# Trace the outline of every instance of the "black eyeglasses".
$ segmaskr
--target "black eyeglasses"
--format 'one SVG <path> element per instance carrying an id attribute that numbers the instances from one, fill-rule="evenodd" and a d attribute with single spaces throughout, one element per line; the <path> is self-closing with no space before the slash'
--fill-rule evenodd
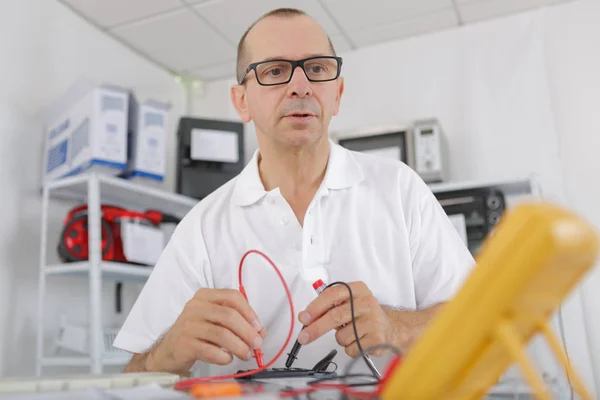
<path id="1" fill-rule="evenodd" d="M 257 81 L 260 85 L 269 86 L 284 84 L 289 83 L 297 66 L 300 66 L 304 72 L 308 80 L 312 82 L 322 82 L 336 80 L 339 76 L 341 71 L 342 61 L 342 57 L 330 56 L 317 56 L 299 60 L 290 60 L 280 59 L 264 61 L 250 64 L 237 83 L 242 84 L 245 78 L 250 71 L 254 69 Z"/>

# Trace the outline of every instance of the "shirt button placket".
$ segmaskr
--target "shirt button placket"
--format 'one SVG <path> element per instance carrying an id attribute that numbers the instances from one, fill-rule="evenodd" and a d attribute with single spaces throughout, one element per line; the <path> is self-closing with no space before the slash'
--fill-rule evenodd
<path id="1" fill-rule="evenodd" d="M 304 261 L 307 265 L 305 267 L 309 269 L 314 268 L 314 261 L 315 263 L 314 254 L 314 249 L 312 245 L 312 241 L 314 229 L 314 213 L 312 205 L 308 210 L 305 220 L 304 230 L 303 235 L 303 240 L 306 244 L 306 248 L 304 250 Z"/>

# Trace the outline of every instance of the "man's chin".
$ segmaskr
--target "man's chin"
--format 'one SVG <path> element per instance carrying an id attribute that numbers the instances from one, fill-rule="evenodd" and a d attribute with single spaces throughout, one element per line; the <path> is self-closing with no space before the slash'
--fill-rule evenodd
<path id="1" fill-rule="evenodd" d="M 289 146 L 299 147 L 312 144 L 316 142 L 321 138 L 322 134 L 321 132 L 314 129 L 295 129 L 293 130 L 289 130 L 279 135 L 280 141 Z"/>

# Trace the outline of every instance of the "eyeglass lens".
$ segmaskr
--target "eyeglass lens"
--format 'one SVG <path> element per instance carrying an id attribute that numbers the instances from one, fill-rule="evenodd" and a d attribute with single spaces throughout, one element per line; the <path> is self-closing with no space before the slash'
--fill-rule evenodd
<path id="1" fill-rule="evenodd" d="M 286 61 L 270 61 L 257 65 L 256 70 L 259 83 L 264 84 L 276 84 L 286 82 L 289 80 L 293 72 L 291 63 Z M 333 58 L 315 58 L 306 61 L 304 64 L 304 69 L 309 80 L 314 81 L 325 81 L 335 79 L 338 69 L 338 61 Z"/>

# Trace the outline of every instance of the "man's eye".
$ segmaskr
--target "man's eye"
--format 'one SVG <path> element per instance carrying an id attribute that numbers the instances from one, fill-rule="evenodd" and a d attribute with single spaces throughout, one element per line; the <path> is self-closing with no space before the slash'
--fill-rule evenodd
<path id="1" fill-rule="evenodd" d="M 311 69 L 312 72 L 315 73 L 319 73 L 323 71 L 323 70 L 322 66 L 312 66 Z"/>
<path id="2" fill-rule="evenodd" d="M 273 76 L 277 76 L 281 74 L 282 73 L 281 68 L 273 68 L 266 73 L 269 74 Z"/>

